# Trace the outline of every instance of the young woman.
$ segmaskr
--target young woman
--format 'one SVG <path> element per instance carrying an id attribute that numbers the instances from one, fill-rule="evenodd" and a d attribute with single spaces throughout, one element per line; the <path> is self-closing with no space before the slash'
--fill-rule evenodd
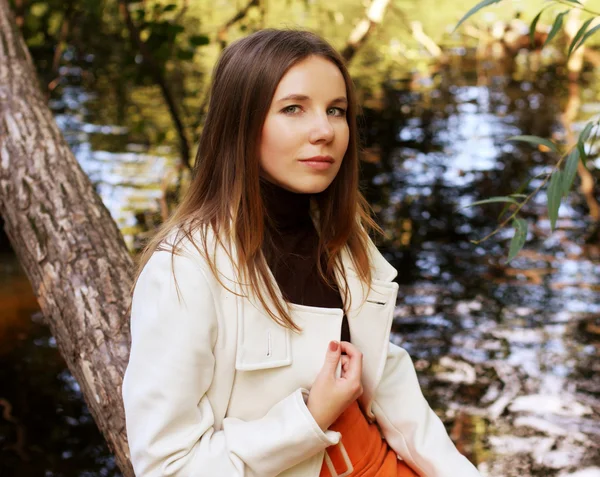
<path id="1" fill-rule="evenodd" d="M 352 82 L 340 56 L 324 40 L 306 31 L 262 30 L 231 45 L 222 53 L 214 72 L 210 103 L 188 194 L 143 252 L 133 297 L 131 319 L 132 345 L 123 391 L 131 459 L 138 477 L 260 477 L 283 476 L 310 477 L 375 476 L 477 477 L 479 472 L 453 446 L 442 423 L 423 398 L 410 357 L 403 349 L 388 342 L 399 285 L 392 281 L 397 273 L 375 248 L 367 232 L 377 228 L 358 189 L 357 108 Z"/>

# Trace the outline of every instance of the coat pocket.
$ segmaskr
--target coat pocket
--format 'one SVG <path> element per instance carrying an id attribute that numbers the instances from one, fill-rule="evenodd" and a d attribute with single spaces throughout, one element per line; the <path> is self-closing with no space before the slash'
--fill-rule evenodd
<path id="1" fill-rule="evenodd" d="M 395 308 L 397 297 L 399 287 L 397 283 L 373 279 L 372 284 L 365 301 L 368 303 L 377 307 L 382 307 L 387 310 Z"/>
<path id="2" fill-rule="evenodd" d="M 243 309 L 241 314 L 238 318 L 238 327 L 236 365 L 236 370 L 248 371 L 281 367 L 290 365 L 292 361 L 290 329 L 284 327 L 278 324 L 263 310 L 256 307 L 247 300 L 243 300 Z"/>

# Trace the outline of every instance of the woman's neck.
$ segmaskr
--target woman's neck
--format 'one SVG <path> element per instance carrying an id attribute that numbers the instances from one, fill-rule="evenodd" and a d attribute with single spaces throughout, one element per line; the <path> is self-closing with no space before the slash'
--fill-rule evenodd
<path id="1" fill-rule="evenodd" d="M 265 222 L 267 226 L 281 232 L 301 229 L 311 224 L 310 209 L 310 194 L 296 193 L 288 190 L 278 185 L 261 178 L 260 183 L 261 193 L 265 209 Z"/>

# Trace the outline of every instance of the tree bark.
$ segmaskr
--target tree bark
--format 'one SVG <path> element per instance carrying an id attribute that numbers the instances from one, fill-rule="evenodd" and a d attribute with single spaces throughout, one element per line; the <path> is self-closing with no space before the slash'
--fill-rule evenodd
<path id="1" fill-rule="evenodd" d="M 126 311 L 130 301 L 129 291 L 132 281 L 132 261 L 121 234 L 112 218 L 73 155 L 56 124 L 38 84 L 36 72 L 7 0 L 0 0 L 0 211 L 5 221 L 6 233 L 30 281 L 35 294 L 60 351 L 81 389 L 90 411 L 126 477 L 134 476 L 129 460 L 121 393 L 122 376 L 128 359 L 130 336 Z"/>

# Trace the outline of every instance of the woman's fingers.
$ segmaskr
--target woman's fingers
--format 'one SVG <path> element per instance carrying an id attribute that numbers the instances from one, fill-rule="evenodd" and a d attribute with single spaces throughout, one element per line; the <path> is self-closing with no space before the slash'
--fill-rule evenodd
<path id="1" fill-rule="evenodd" d="M 347 354 L 341 358 L 346 360 L 345 376 L 343 376 L 347 379 L 357 379 L 359 382 L 362 374 L 362 354 L 357 347 L 352 344 L 348 342 L 342 341 L 340 343 L 341 347 L 341 351 Z"/>
<path id="2" fill-rule="evenodd" d="M 360 355 L 360 356 L 362 360 L 362 354 L 356 346 L 349 342 L 345 341 L 340 341 L 341 351 L 342 353 L 346 353 L 347 356 L 351 357 L 355 356 L 355 357 Z"/>
<path id="3" fill-rule="evenodd" d="M 349 357 L 345 355 L 342 355 L 341 358 L 342 372 L 342 376 L 346 373 L 348 368 L 349 362 Z"/>

